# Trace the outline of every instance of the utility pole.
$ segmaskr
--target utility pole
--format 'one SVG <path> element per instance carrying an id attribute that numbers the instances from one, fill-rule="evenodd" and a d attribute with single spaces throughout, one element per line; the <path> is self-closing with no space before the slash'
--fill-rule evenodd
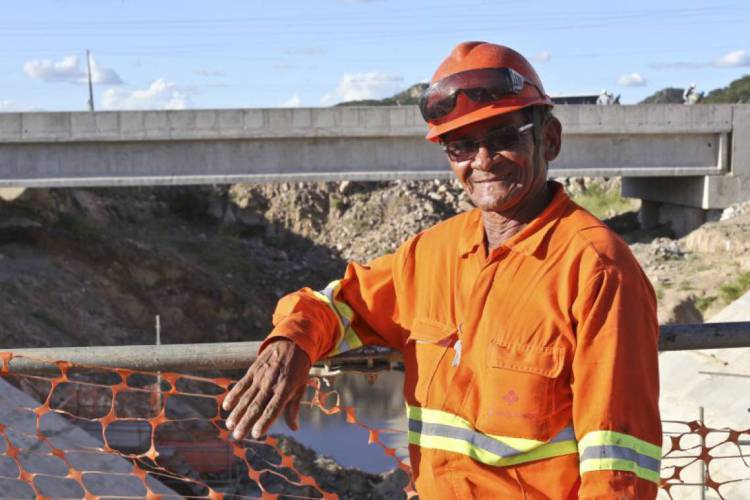
<path id="1" fill-rule="evenodd" d="M 91 66 L 91 62 L 90 51 L 87 49 L 86 53 L 87 57 L 88 78 L 89 98 L 88 103 L 89 111 L 94 111 L 94 105 L 93 88 Z"/>

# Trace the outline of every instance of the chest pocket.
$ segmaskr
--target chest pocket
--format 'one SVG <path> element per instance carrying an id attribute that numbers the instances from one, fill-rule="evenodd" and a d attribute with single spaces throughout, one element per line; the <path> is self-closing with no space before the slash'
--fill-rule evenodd
<path id="1" fill-rule="evenodd" d="M 561 347 L 542 347 L 526 344 L 495 340 L 490 343 L 486 358 L 487 368 L 482 375 L 481 411 L 477 423 L 484 432 L 502 434 L 510 427 L 517 429 L 524 429 L 526 435 L 537 435 L 545 432 L 547 420 L 554 410 L 554 389 L 565 363 L 565 349 Z"/>
<path id="2" fill-rule="evenodd" d="M 457 338 L 457 331 L 454 326 L 426 319 L 418 319 L 414 323 L 407 341 L 405 384 L 406 392 L 410 392 L 410 388 L 414 388 L 414 397 L 420 405 L 428 404 L 429 389 L 439 365 L 445 356 L 453 354 L 452 346 Z"/>

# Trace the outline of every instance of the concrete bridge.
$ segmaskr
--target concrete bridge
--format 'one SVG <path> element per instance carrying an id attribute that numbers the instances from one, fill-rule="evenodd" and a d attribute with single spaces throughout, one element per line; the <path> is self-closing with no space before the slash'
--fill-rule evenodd
<path id="1" fill-rule="evenodd" d="M 416 107 L 391 107 L 98 112 L 44 113 L 0 113 L 0 188 L 161 185 L 328 180 L 372 180 L 447 177 L 451 175 L 440 147 L 423 140 L 426 128 Z M 554 110 L 565 128 L 561 156 L 551 164 L 551 176 L 623 176 L 623 195 L 644 199 L 651 219 L 665 217 L 664 206 L 691 207 L 697 217 L 705 217 L 707 211 L 723 208 L 734 202 L 750 199 L 750 105 L 567 106 Z"/>

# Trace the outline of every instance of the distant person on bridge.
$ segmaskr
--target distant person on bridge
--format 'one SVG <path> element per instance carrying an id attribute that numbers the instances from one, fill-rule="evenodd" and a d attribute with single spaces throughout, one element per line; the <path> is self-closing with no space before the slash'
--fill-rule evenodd
<path id="1" fill-rule="evenodd" d="M 605 89 L 603 89 L 597 99 L 596 104 L 605 106 L 617 104 L 620 104 L 620 95 L 617 95 L 616 97 Z"/>
<path id="2" fill-rule="evenodd" d="M 703 92 L 696 92 L 696 83 L 692 83 L 683 93 L 683 100 L 684 104 L 689 105 L 693 105 L 701 101 L 703 97 Z"/>
<path id="3" fill-rule="evenodd" d="M 657 325 L 655 292 L 625 242 L 596 218 L 570 200 L 561 184 L 547 179 L 548 163 L 559 155 L 562 129 L 536 72 L 522 55 L 504 46 L 468 41 L 457 46 L 438 68 L 419 105 L 430 130 L 425 138 L 441 145 L 454 172 L 476 207 L 410 238 L 397 251 L 366 264 L 350 263 L 343 278 L 318 291 L 305 288 L 280 299 L 273 317 L 275 327 L 253 365 L 224 400 L 228 427 L 237 438 L 263 435 L 281 411 L 293 430 L 311 362 L 368 344 L 384 345 L 403 352 L 411 461 L 420 498 L 574 499 L 583 498 L 654 499 L 658 487 L 662 438 L 658 405 Z"/>

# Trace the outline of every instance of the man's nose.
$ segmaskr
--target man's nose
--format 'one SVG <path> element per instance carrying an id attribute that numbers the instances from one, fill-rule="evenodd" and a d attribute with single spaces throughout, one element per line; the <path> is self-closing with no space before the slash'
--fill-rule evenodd
<path id="1" fill-rule="evenodd" d="M 488 149 L 485 144 L 481 144 L 471 164 L 472 169 L 487 171 L 491 168 L 493 161 L 492 155 Z"/>

